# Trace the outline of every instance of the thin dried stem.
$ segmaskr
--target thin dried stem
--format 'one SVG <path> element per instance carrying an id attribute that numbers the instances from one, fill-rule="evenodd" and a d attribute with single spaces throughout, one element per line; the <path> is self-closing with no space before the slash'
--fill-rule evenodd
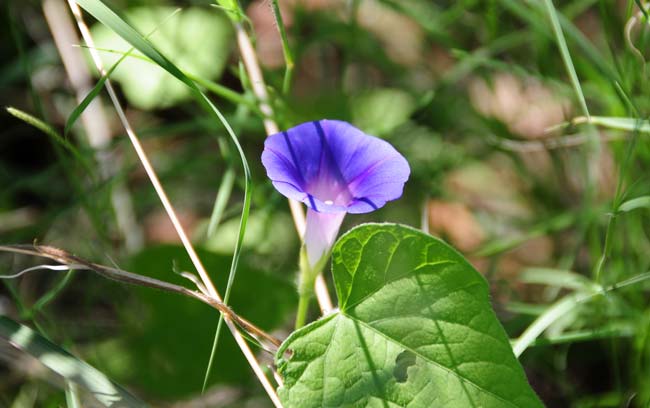
<path id="1" fill-rule="evenodd" d="M 277 124 L 273 119 L 273 110 L 270 104 L 265 82 L 260 67 L 257 57 L 249 37 L 241 23 L 234 23 L 237 34 L 237 39 L 240 52 L 254 92 L 259 101 L 260 109 L 265 116 L 263 120 L 264 125 L 267 135 L 271 135 L 279 132 L 279 128 Z M 315 282 L 315 293 L 321 310 L 323 315 L 333 309 L 332 302 L 328 292 L 326 284 L 322 275 L 318 275 Z M 294 200 L 289 199 L 289 204 L 292 217 L 297 231 L 300 237 L 304 236 L 305 226 L 305 216 L 300 203 Z"/>
<path id="2" fill-rule="evenodd" d="M 195 291 L 185 287 L 123 270 L 94 263 L 76 256 L 64 250 L 50 246 L 38 245 L 0 245 L 0 251 L 36 256 L 51 259 L 63 265 L 41 265 L 25 269 L 16 274 L 1 276 L 3 279 L 20 277 L 28 272 L 39 269 L 62 270 L 87 270 L 95 272 L 102 276 L 119 282 L 148 287 L 179 294 L 196 299 L 216 309 L 221 313 L 259 341 L 272 346 L 275 350 L 267 350 L 272 353 L 282 344 L 280 340 L 267 333 L 250 322 L 234 313 L 232 309 L 223 303 L 200 291 Z"/>
<path id="3" fill-rule="evenodd" d="M 105 84 L 107 90 L 122 124 L 158 196 L 164 207 L 166 212 L 185 248 L 205 287 L 214 300 L 221 302 L 221 298 L 185 232 L 157 176 L 123 110 L 110 81 L 108 79 Z M 226 317 L 225 322 L 235 339 L 242 352 L 267 393 L 276 406 L 281 407 L 281 403 L 274 388 L 266 376 L 255 356 L 249 347 L 246 341 L 230 318 Z M 105 76 L 105 70 L 87 26 L 84 21 L 81 10 L 73 0 L 67 0 L 76 20 L 83 38 L 89 47 L 89 51 L 94 62 L 101 74 Z"/>

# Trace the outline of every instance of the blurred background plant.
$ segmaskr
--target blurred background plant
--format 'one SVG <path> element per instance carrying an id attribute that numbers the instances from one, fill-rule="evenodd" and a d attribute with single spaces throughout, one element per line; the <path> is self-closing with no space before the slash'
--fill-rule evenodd
<path id="1" fill-rule="evenodd" d="M 648 57 L 648 18 L 643 0 L 515 1 L 511 0 L 283 0 L 279 2 L 291 52 L 292 74 L 286 79 L 286 54 L 269 1 L 241 1 L 268 86 L 275 119 L 282 128 L 321 118 L 342 119 L 391 142 L 408 160 L 413 171 L 403 198 L 374 213 L 348 219 L 341 230 L 366 221 L 394 221 L 416 226 L 446 239 L 472 261 L 491 283 L 494 306 L 512 339 L 534 389 L 549 407 L 647 407 L 650 400 L 650 283 L 641 281 L 584 302 L 566 302 L 572 296 L 628 279 L 648 271 L 650 187 L 647 170 L 650 165 Z M 0 51 L 0 102 L 43 121 L 39 130 L 16 111 L 0 114 L 0 243 L 42 243 L 65 248 L 89 259 L 169 281 L 184 282 L 175 272 L 192 268 L 103 91 L 98 94 L 82 119 L 61 139 L 68 117 L 99 79 L 64 0 L 3 2 Z M 150 289 L 125 287 L 86 273 L 67 274 L 49 271 L 1 282 L 0 313 L 37 329 L 43 336 L 72 351 L 154 406 L 270 406 L 229 335 L 223 335 L 206 394 L 200 391 L 218 317 L 212 308 Z M 109 3 L 210 96 L 237 133 L 253 170 L 252 208 L 231 300 L 235 311 L 283 339 L 291 328 L 296 299 L 294 287 L 299 243 L 286 202 L 267 181 L 259 159 L 265 134 L 257 99 L 239 57 L 233 29 L 224 9 L 205 1 L 116 0 Z M 245 181 L 225 131 L 198 109 L 186 87 L 136 51 L 112 72 L 121 101 L 180 217 L 219 289 L 224 289 L 239 226 Z M 0 406 L 61 406 L 65 400 L 62 379 L 0 340 Z M 90 31 L 108 68 L 131 47 L 101 23 L 93 23 Z M 21 256 L 1 255 L 1 274 L 11 274 L 40 262 Z"/>

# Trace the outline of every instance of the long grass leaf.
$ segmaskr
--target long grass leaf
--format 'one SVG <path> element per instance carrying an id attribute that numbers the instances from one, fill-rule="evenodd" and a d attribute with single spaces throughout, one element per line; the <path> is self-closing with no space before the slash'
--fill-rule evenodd
<path id="1" fill-rule="evenodd" d="M 46 305 L 53 301 L 70 282 L 74 275 L 74 271 L 70 270 L 65 274 L 63 278 L 58 281 L 56 285 L 37 300 L 32 307 L 32 311 L 39 311 L 43 309 Z"/>
<path id="2" fill-rule="evenodd" d="M 213 210 L 211 215 L 207 232 L 207 237 L 209 238 L 213 236 L 222 218 L 232 191 L 235 180 L 235 172 L 232 167 L 228 167 L 223 176 L 222 181 L 217 193 Z"/>
<path id="3" fill-rule="evenodd" d="M 532 342 L 529 347 L 534 347 L 554 345 L 607 339 L 615 337 L 633 337 L 636 333 L 635 327 L 632 324 L 618 323 L 603 326 L 596 329 L 588 330 L 569 331 L 558 335 L 541 338 L 539 338 Z"/>
<path id="4" fill-rule="evenodd" d="M 65 391 L 67 408 L 82 408 L 82 406 L 79 397 L 79 392 L 78 387 L 75 382 L 70 381 L 66 381 L 66 389 Z"/>
<path id="5" fill-rule="evenodd" d="M 66 379 L 75 383 L 89 391 L 98 401 L 108 407 L 144 407 L 147 405 L 132 395 L 125 389 L 111 380 L 99 371 L 66 351 L 57 345 L 51 342 L 35 331 L 4 316 L 0 316 L 0 335 L 12 344 L 38 360 L 44 365 Z"/>
<path id="6" fill-rule="evenodd" d="M 531 284 L 538 284 L 575 290 L 579 290 L 596 289 L 595 284 L 591 280 L 584 276 L 574 272 L 565 270 L 541 267 L 531 267 L 523 270 L 519 276 L 519 280 L 524 283 Z"/>
<path id="7" fill-rule="evenodd" d="M 562 28 L 570 38 L 584 54 L 588 60 L 612 81 L 616 81 L 620 80 L 616 72 L 599 51 L 585 36 L 579 29 L 563 16 L 559 15 L 558 20 Z M 537 0 L 500 0 L 500 3 L 507 9 L 518 17 L 525 21 L 538 32 L 548 36 L 552 38 L 553 34 L 543 19 L 539 17 L 543 16 L 544 5 Z M 531 13 L 531 7 L 535 12 Z"/>
<path id="8" fill-rule="evenodd" d="M 243 166 L 245 179 L 244 202 L 240 223 L 238 239 L 234 251 L 226 289 L 223 300 L 226 305 L 229 301 L 232 284 L 235 278 L 247 223 L 250 210 L 252 181 L 249 166 L 242 148 L 232 128 L 223 115 L 206 95 L 202 92 L 194 81 L 186 75 L 161 53 L 145 38 L 103 3 L 99 0 L 76 0 L 78 4 L 99 21 L 109 27 L 138 50 L 172 75 L 184 83 L 193 90 L 200 104 L 223 124 L 238 152 Z M 220 323 L 223 319 L 223 315 L 220 315 Z"/>
<path id="9" fill-rule="evenodd" d="M 196 89 L 196 87 L 175 65 L 156 49 L 154 45 L 141 34 L 120 17 L 111 9 L 102 2 L 98 0 L 75 0 L 78 4 L 99 21 L 110 28 L 117 34 L 131 44 L 135 48 L 154 61 L 161 67 L 180 80 L 188 84 L 191 88 Z"/>
<path id="10" fill-rule="evenodd" d="M 110 28 L 141 52 L 161 67 L 195 91 L 198 100 L 204 108 L 218 119 L 225 127 L 240 156 L 246 179 L 245 198 L 245 207 L 250 207 L 250 189 L 251 183 L 250 170 L 242 148 L 234 132 L 222 114 L 204 93 L 199 89 L 198 85 L 155 48 L 151 43 L 103 3 L 99 0 L 77 0 L 78 4 L 101 22 Z M 241 246 L 240 242 L 244 239 L 240 235 L 233 259 L 233 268 L 235 271 Z M 242 220 L 243 228 L 241 232 L 245 231 L 245 226 L 249 209 L 244 207 Z"/>
<path id="11" fill-rule="evenodd" d="M 84 157 L 80 153 L 75 146 L 71 144 L 68 140 L 61 135 L 52 127 L 43 121 L 33 116 L 28 113 L 13 107 L 7 107 L 6 109 L 8 113 L 20 120 L 34 127 L 49 136 L 51 139 L 73 155 L 76 160 L 83 166 L 88 175 L 92 177 L 94 175 L 94 171 L 92 167 Z"/>
<path id="12" fill-rule="evenodd" d="M 628 212 L 636 209 L 645 208 L 650 208 L 650 196 L 643 196 L 639 197 L 623 202 L 618 208 L 618 212 Z"/>
<path id="13" fill-rule="evenodd" d="M 584 115 L 588 117 L 590 116 L 582 88 L 569 51 L 556 10 L 553 4 L 552 0 L 544 0 L 544 2 L 562 58 L 573 86 L 578 100 Z"/>
<path id="14" fill-rule="evenodd" d="M 645 133 L 650 133 L 650 121 L 626 117 L 616 117 L 594 116 L 588 117 L 581 116 L 575 118 L 569 122 L 565 122 L 548 129 L 549 131 L 575 125 L 586 123 L 611 129 L 616 130 Z"/>
<path id="15" fill-rule="evenodd" d="M 117 67 L 126 59 L 130 52 L 127 52 L 117 61 L 112 65 L 106 73 L 102 76 L 91 90 L 75 108 L 71 113 L 66 121 L 64 129 L 64 136 L 67 136 L 70 130 L 85 110 L 90 104 L 99 94 L 103 88 L 106 81 Z"/>
<path id="16" fill-rule="evenodd" d="M 260 115 L 263 115 L 252 98 L 249 98 L 225 86 L 213 81 L 186 71 L 182 71 L 187 77 L 196 83 L 196 84 L 218 96 L 235 104 L 245 105 Z M 127 52 L 113 49 L 98 47 L 94 47 L 95 50 L 103 52 L 125 56 Z M 145 56 L 137 54 L 131 54 L 127 56 L 129 57 L 153 64 L 157 64 L 149 58 Z M 86 45 L 82 45 L 81 48 L 91 48 Z"/>
<path id="17" fill-rule="evenodd" d="M 106 81 L 120 64 L 135 51 L 134 46 L 127 51 L 103 74 L 90 92 L 79 104 L 73 111 L 67 119 L 64 130 L 64 136 L 66 136 L 74 124 L 89 105 L 102 90 Z M 178 13 L 181 9 L 180 8 L 175 10 L 168 16 L 150 32 L 144 38 L 148 38 L 156 32 L 165 22 Z"/>
<path id="18" fill-rule="evenodd" d="M 289 43 L 285 25 L 284 24 L 280 8 L 277 0 L 271 0 L 271 5 L 276 24 L 280 34 L 285 62 L 285 74 L 283 84 L 283 92 L 285 95 L 289 93 L 294 66 L 294 58 Z"/>
<path id="19" fill-rule="evenodd" d="M 606 295 L 610 292 L 643 282 L 650 279 L 650 272 L 645 272 L 603 288 L 596 285 L 592 286 L 584 291 L 574 292 L 565 296 L 546 309 L 532 324 L 528 326 L 518 339 L 512 341 L 513 353 L 518 357 L 529 347 L 534 344 L 545 330 L 556 321 L 571 312 L 574 308 L 592 300 L 596 297 Z"/>

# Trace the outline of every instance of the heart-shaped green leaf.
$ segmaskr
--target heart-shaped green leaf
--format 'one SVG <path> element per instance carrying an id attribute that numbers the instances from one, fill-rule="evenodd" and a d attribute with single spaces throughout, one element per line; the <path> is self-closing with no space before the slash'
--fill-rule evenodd
<path id="1" fill-rule="evenodd" d="M 505 332 L 490 306 L 487 282 L 461 255 L 442 241 L 408 227 L 389 224 L 367 224 L 352 230 L 339 239 L 333 251 L 333 272 L 340 310 L 293 333 L 281 346 L 276 361 L 284 382 L 279 394 L 286 407 L 459 407 L 543 407 L 528 383 L 523 370 L 514 355 Z"/>

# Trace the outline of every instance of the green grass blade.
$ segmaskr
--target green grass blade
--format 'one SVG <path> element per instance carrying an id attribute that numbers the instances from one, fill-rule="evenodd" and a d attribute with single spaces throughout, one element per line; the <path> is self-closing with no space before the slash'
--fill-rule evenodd
<path id="1" fill-rule="evenodd" d="M 196 84 L 218 96 L 235 104 L 245 105 L 260 115 L 263 115 L 253 100 L 231 89 L 213 81 L 186 71 L 182 71 L 187 77 L 196 83 Z M 127 52 L 106 48 L 98 47 L 94 47 L 95 50 L 107 53 L 118 54 L 122 56 L 126 56 Z M 138 59 L 150 63 L 154 64 L 156 63 L 146 56 L 135 54 L 131 54 L 127 57 Z M 85 45 L 82 45 L 81 48 L 91 48 Z"/>
<path id="2" fill-rule="evenodd" d="M 565 270 L 541 267 L 531 267 L 523 270 L 519 276 L 519 280 L 524 283 L 531 284 L 539 284 L 554 287 L 565 288 L 575 290 L 595 290 L 597 288 L 593 282 L 584 276 L 574 272 Z"/>
<path id="3" fill-rule="evenodd" d="M 592 290 L 581 292 L 575 292 L 565 296 L 549 307 L 523 332 L 519 338 L 511 342 L 513 347 L 514 354 L 518 357 L 529 347 L 536 343 L 540 335 L 552 324 L 560 318 L 566 315 L 576 307 L 599 296 L 607 295 L 610 292 L 650 280 L 650 272 L 645 272 L 603 288 L 602 287 L 592 286 Z"/>
<path id="4" fill-rule="evenodd" d="M 135 51 L 135 48 L 131 48 L 120 57 L 98 81 L 91 91 L 89 93 L 73 111 L 67 119 L 64 130 L 64 136 L 68 135 L 69 131 L 81 115 L 89 105 L 102 90 L 106 81 L 120 64 Z M 180 8 L 175 10 L 151 31 L 145 38 L 148 38 L 156 32 L 165 22 L 178 13 L 181 9 Z"/>
<path id="5" fill-rule="evenodd" d="M 241 160 L 245 179 L 244 202 L 240 224 L 238 239 L 234 251 L 226 289 L 223 300 L 226 305 L 229 301 L 231 288 L 235 278 L 247 223 L 250 210 L 252 180 L 248 163 L 242 148 L 232 128 L 223 115 L 206 95 L 202 92 L 194 81 L 186 75 L 161 53 L 145 38 L 103 3 L 99 0 L 77 0 L 77 3 L 99 21 L 109 27 L 138 50 L 172 75 L 184 83 L 193 90 L 198 101 L 206 110 L 223 124 L 237 150 Z M 218 341 L 219 329 L 216 335 L 214 350 Z M 220 322 L 224 316 L 220 315 Z"/>
<path id="6" fill-rule="evenodd" d="M 552 0 L 544 0 L 544 2 L 558 45 L 562 58 L 570 78 L 583 113 L 586 117 L 590 116 L 589 112 L 583 92 L 565 39 L 556 10 L 553 4 Z"/>
<path id="7" fill-rule="evenodd" d="M 64 276 L 56 285 L 36 301 L 32 307 L 32 311 L 38 311 L 42 310 L 45 306 L 55 299 L 61 292 L 70 282 L 74 275 L 74 270 L 69 270 Z"/>
<path id="8" fill-rule="evenodd" d="M 562 28 L 573 42 L 574 42 L 591 63 L 596 67 L 612 81 L 621 81 L 615 70 L 607 61 L 600 52 L 585 36 L 579 29 L 563 16 L 559 14 L 558 19 Z M 551 37 L 553 34 L 544 20 L 545 19 L 539 18 L 543 15 L 544 5 L 540 2 L 536 0 L 527 0 L 523 2 L 519 0 L 500 0 L 500 3 L 507 9 L 518 17 L 525 21 L 538 32 Z M 531 7 L 535 12 L 531 13 Z"/>
<path id="9" fill-rule="evenodd" d="M 80 408 L 82 407 L 81 403 L 79 399 L 79 392 L 78 387 L 75 382 L 67 381 L 66 384 L 66 389 L 65 391 L 67 408 Z"/>
<path id="10" fill-rule="evenodd" d="M 541 338 L 536 339 L 529 347 L 534 347 L 555 345 L 589 341 L 600 340 L 618 337 L 633 337 L 636 331 L 633 325 L 617 323 L 618 324 L 610 324 L 595 329 L 587 330 L 582 330 L 566 332 L 556 336 Z"/>
<path id="11" fill-rule="evenodd" d="M 39 360 L 44 365 L 69 381 L 73 382 L 86 389 L 100 402 L 108 407 L 146 407 L 145 403 L 139 400 L 122 387 L 112 381 L 99 371 L 48 340 L 35 331 L 4 316 L 0 316 L 0 335 L 16 347 Z"/>
<path id="12" fill-rule="evenodd" d="M 628 212 L 636 209 L 643 208 L 650 208 L 650 196 L 643 196 L 639 197 L 623 202 L 618 208 L 618 212 Z"/>
<path id="13" fill-rule="evenodd" d="M 71 113 L 66 122 L 64 129 L 64 136 L 67 136 L 70 130 L 84 111 L 102 90 L 106 81 L 111 75 L 115 69 L 123 62 L 133 49 L 132 50 L 126 53 L 110 67 L 106 74 L 101 76 L 101 77 L 92 89 L 76 107 Z"/>
<path id="14" fill-rule="evenodd" d="M 13 400 L 9 408 L 31 408 L 35 407 L 36 402 L 38 394 L 38 386 L 34 383 L 27 383 L 22 385 L 18 393 Z"/>
<path id="15" fill-rule="evenodd" d="M 225 11 L 226 11 L 230 19 L 234 22 L 238 23 L 245 19 L 245 15 L 241 9 L 239 5 L 237 0 L 215 0 L 219 4 L 215 5 L 215 6 L 220 8 Z"/>
<path id="16" fill-rule="evenodd" d="M 228 167 L 223 176 L 221 184 L 217 193 L 207 232 L 207 237 L 209 238 L 213 236 L 222 218 L 232 191 L 235 180 L 235 171 L 232 167 Z"/>
<path id="17" fill-rule="evenodd" d="M 110 28 L 137 49 L 175 77 L 184 82 L 193 89 L 197 88 L 189 78 L 188 78 L 170 61 L 163 55 L 142 35 L 132 27 L 101 1 L 97 0 L 77 0 L 78 4 L 99 21 Z"/>
<path id="18" fill-rule="evenodd" d="M 228 304 L 235 276 L 240 253 L 243 245 L 244 235 L 249 215 L 251 200 L 250 194 L 245 194 L 244 201 L 244 210 L 240 222 L 238 238 L 233 256 L 233 261 L 228 278 L 226 289 L 223 300 L 225 304 Z M 204 391 L 209 379 L 209 375 L 211 370 L 218 345 L 218 342 L 223 324 L 224 317 L 222 313 L 220 316 L 215 334 L 213 346 L 211 351 L 211 355 L 206 370 L 206 374 L 204 378 L 203 389 Z M 246 191 L 250 191 L 251 183 L 250 178 L 247 178 Z"/>
<path id="19" fill-rule="evenodd" d="M 278 2 L 278 0 L 272 0 L 271 5 L 276 24 L 280 34 L 285 62 L 285 74 L 283 84 L 283 92 L 286 96 L 290 89 L 294 65 L 294 58 L 289 43 L 285 25 L 284 24 Z"/>
<path id="20" fill-rule="evenodd" d="M 215 360 L 217 348 L 218 348 L 218 344 L 223 324 L 223 317 L 220 317 L 215 332 L 213 343 L 207 365 L 202 386 L 202 394 L 206 390 L 210 377 Z"/>
<path id="21" fill-rule="evenodd" d="M 92 177 L 94 175 L 94 171 L 92 167 L 84 157 L 80 153 L 67 139 L 62 136 L 52 127 L 43 121 L 25 112 L 13 107 L 7 107 L 6 109 L 8 113 L 41 131 L 51 138 L 51 139 L 73 155 L 76 160 L 83 166 L 88 175 Z"/>
<path id="22" fill-rule="evenodd" d="M 552 129 L 559 128 L 563 128 L 568 126 L 586 123 L 615 130 L 643 133 L 650 133 L 650 121 L 626 117 L 615 117 L 593 116 L 589 118 L 582 116 L 575 118 L 570 122 L 566 122 L 552 128 Z"/>
<path id="23" fill-rule="evenodd" d="M 197 84 L 216 95 L 225 99 L 235 104 L 244 105 L 256 112 L 259 115 L 264 115 L 259 109 L 252 99 L 247 97 L 220 84 L 205 78 L 186 72 L 184 73 Z"/>
<path id="24" fill-rule="evenodd" d="M 525 330 L 518 339 L 516 339 L 512 345 L 515 356 L 519 357 L 527 348 L 531 346 L 544 331 L 554 322 L 562 316 L 566 315 L 584 299 L 584 296 L 574 292 L 574 294 L 565 296 L 550 307 L 529 326 Z"/>

